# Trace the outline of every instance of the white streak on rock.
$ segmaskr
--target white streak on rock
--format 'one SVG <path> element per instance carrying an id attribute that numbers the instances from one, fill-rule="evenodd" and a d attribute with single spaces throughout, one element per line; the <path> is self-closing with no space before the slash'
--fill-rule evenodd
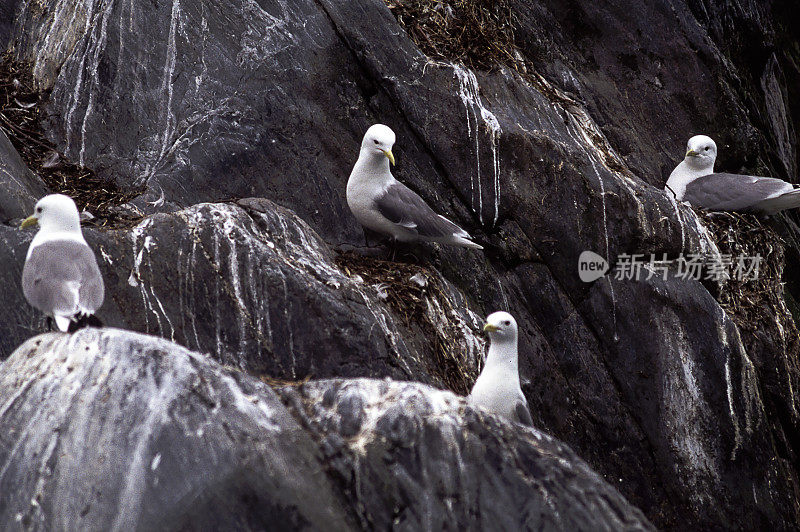
<path id="1" fill-rule="evenodd" d="M 597 167 L 593 156 L 589 153 L 589 160 L 600 185 L 600 193 L 602 208 L 603 231 L 604 233 L 606 252 L 605 254 L 606 260 L 613 260 L 610 255 L 610 250 L 606 204 L 606 194 L 604 181 Z M 612 276 L 605 276 L 609 286 L 612 307 L 613 329 L 614 341 L 618 341 L 616 310 L 616 304 Z"/>
<path id="2" fill-rule="evenodd" d="M 174 130 L 176 118 L 172 109 L 174 76 L 177 59 L 177 31 L 180 14 L 180 0 L 173 0 L 170 19 L 170 24 L 165 55 L 165 64 L 163 70 L 161 92 L 167 96 L 163 106 L 163 128 L 159 142 L 160 152 L 155 161 L 148 161 L 145 182 L 150 179 L 161 164 L 171 142 L 168 142 Z"/>
<path id="3" fill-rule="evenodd" d="M 467 125 L 467 136 L 475 135 L 476 173 L 476 179 L 471 178 L 472 200 L 472 208 L 475 212 L 476 188 L 478 205 L 477 210 L 481 223 L 483 223 L 483 204 L 481 174 L 480 147 L 480 137 L 481 131 L 479 125 L 481 121 L 489 137 L 493 160 L 492 170 L 493 174 L 494 210 L 493 225 L 497 221 L 499 214 L 500 182 L 500 162 L 498 152 L 498 142 L 502 129 L 497 118 L 485 105 L 480 95 L 480 87 L 474 72 L 462 65 L 452 65 L 455 77 L 459 80 L 459 89 L 458 93 L 466 109 Z M 474 120 L 474 131 L 472 124 Z"/>
<path id="4" fill-rule="evenodd" d="M 287 22 L 290 11 L 281 1 L 282 14 L 280 18 L 269 13 L 253 0 L 242 0 L 242 6 L 241 11 L 247 24 L 247 28 L 240 37 L 240 50 L 236 58 L 237 64 L 244 67 L 256 68 L 266 59 L 270 59 L 294 45 L 299 45 L 298 39 L 289 31 Z M 302 69 L 302 65 L 296 65 L 297 69 Z"/>
<path id="5" fill-rule="evenodd" d="M 79 164 L 82 168 L 85 163 L 84 157 L 85 153 L 86 142 L 87 122 L 93 110 L 95 94 L 100 90 L 99 73 L 100 54 L 105 48 L 108 23 L 114 3 L 110 2 L 103 12 L 100 27 L 100 34 L 98 38 L 90 40 L 86 52 L 86 56 L 93 48 L 93 55 L 88 65 L 91 77 L 91 84 L 87 87 L 88 97 L 88 101 L 81 126 L 81 145 L 79 153 Z M 82 64 L 85 64 L 85 60 L 82 60 Z"/>
<path id="6" fill-rule="evenodd" d="M 72 118 L 77 108 L 80 96 L 83 91 L 83 78 L 86 65 L 86 52 L 81 57 L 80 63 L 77 67 L 77 78 L 72 95 L 72 102 L 66 114 L 65 122 L 66 126 L 65 128 L 68 133 L 72 131 Z M 94 0 L 88 0 L 89 7 L 85 21 L 84 34 L 88 33 L 92 21 L 94 10 Z M 71 147 L 71 141 L 72 135 L 67 134 L 65 141 L 66 143 L 65 152 L 69 154 Z M 62 2 L 57 5 L 59 8 L 65 4 L 69 4 L 69 2 Z M 73 14 L 73 19 L 78 9 L 76 4 Z M 47 49 L 47 41 L 44 48 Z M 37 74 L 36 69 L 33 74 Z M 88 43 L 87 45 L 87 54 L 88 52 Z M 37 66 L 39 65 L 39 61 L 37 61 Z"/>

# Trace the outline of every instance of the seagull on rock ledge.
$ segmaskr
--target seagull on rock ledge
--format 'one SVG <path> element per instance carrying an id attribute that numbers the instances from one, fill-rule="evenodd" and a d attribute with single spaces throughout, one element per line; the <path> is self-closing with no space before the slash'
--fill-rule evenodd
<path id="1" fill-rule="evenodd" d="M 396 163 L 391 151 L 396 139 L 395 134 L 388 126 L 376 124 L 368 129 L 363 139 L 358 159 L 350 175 L 346 190 L 347 203 L 354 216 L 364 227 L 390 236 L 399 241 L 429 241 L 478 249 L 484 249 L 472 241 L 469 234 L 451 221 L 434 212 L 422 198 L 392 176 L 389 165 Z"/>
<path id="2" fill-rule="evenodd" d="M 713 172 L 717 153 L 717 146 L 711 138 L 703 135 L 691 137 L 688 143 L 685 158 L 672 172 L 664 189 L 675 195 L 676 200 L 687 202 L 695 207 L 715 211 L 735 211 L 774 214 L 786 209 L 800 207 L 800 190 L 794 185 L 780 179 L 745 175 Z"/>
<path id="3" fill-rule="evenodd" d="M 489 316 L 483 330 L 489 334 L 490 345 L 484 368 L 476 381 L 468 398 L 470 404 L 525 425 L 532 426 L 532 419 L 527 403 L 520 386 L 518 366 L 518 330 L 516 320 L 507 312 L 496 312 Z"/>
<path id="4" fill-rule="evenodd" d="M 102 326 L 100 320 L 93 315 L 104 300 L 104 283 L 94 255 L 83 237 L 77 208 L 73 200 L 65 195 L 54 194 L 43 197 L 36 205 L 34 214 L 23 221 L 21 225 L 22 230 L 38 224 L 40 228 L 29 246 L 22 274 L 22 285 L 24 296 L 31 305 L 54 319 L 59 330 L 71 332 L 82 326 Z"/>

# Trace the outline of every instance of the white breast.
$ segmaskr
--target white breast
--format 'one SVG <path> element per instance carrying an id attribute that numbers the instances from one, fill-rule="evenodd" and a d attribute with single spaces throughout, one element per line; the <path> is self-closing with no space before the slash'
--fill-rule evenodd
<path id="1" fill-rule="evenodd" d="M 682 201 L 688 184 L 702 176 L 713 173 L 713 165 L 704 169 L 693 168 L 684 160 L 673 170 L 668 179 L 665 188 L 668 192 L 674 192 L 675 196 L 678 201 Z"/>
<path id="2" fill-rule="evenodd" d="M 515 372 L 503 370 L 502 368 L 492 368 L 488 372 L 485 368 L 478 378 L 469 396 L 470 403 L 496 414 L 511 418 L 522 393 L 519 384 L 519 377 Z"/>

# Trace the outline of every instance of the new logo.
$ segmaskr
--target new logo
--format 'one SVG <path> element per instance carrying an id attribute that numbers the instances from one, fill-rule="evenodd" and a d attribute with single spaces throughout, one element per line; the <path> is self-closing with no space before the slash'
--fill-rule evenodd
<path id="1" fill-rule="evenodd" d="M 601 256 L 591 251 L 583 251 L 580 255 L 578 261 L 578 271 L 581 281 L 588 283 L 596 280 L 602 277 L 608 272 L 609 268 L 608 262 Z"/>

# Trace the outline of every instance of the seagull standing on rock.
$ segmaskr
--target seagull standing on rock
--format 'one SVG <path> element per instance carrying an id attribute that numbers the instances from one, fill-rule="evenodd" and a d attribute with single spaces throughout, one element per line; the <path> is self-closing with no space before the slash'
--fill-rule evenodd
<path id="1" fill-rule="evenodd" d="M 495 312 L 489 316 L 483 330 L 489 334 L 490 345 L 484 368 L 476 381 L 467 401 L 472 405 L 480 407 L 492 413 L 529 426 L 533 425 L 526 399 L 520 387 L 518 364 L 518 330 L 516 321 L 508 312 Z"/>
<path id="2" fill-rule="evenodd" d="M 65 195 L 54 194 L 43 197 L 36 205 L 34 214 L 23 221 L 20 227 L 24 229 L 38 224 L 40 228 L 29 246 L 22 274 L 22 285 L 24 296 L 31 305 L 55 320 L 56 324 L 61 331 L 73 331 L 82 326 L 102 326 L 101 321 L 92 315 L 102 304 L 104 297 L 104 283 L 94 255 L 82 235 L 78 210 L 73 200 Z"/>
<path id="3" fill-rule="evenodd" d="M 786 209 L 800 207 L 800 190 L 794 185 L 780 179 L 774 178 L 714 172 L 714 166 L 717 154 L 717 146 L 709 136 L 699 135 L 691 138 L 688 143 L 685 158 L 672 172 L 664 189 L 673 194 L 677 200 L 687 202 L 695 207 L 715 211 L 735 211 L 774 214 Z"/>
<path id="4" fill-rule="evenodd" d="M 350 175 L 346 190 L 347 203 L 354 216 L 364 227 L 390 236 L 399 242 L 428 241 L 477 249 L 484 249 L 472 241 L 470 235 L 454 223 L 433 211 L 421 197 L 393 177 L 389 165 L 396 163 L 391 149 L 396 141 L 395 133 L 386 125 L 376 124 L 368 129 L 362 141 L 359 157 Z"/>

